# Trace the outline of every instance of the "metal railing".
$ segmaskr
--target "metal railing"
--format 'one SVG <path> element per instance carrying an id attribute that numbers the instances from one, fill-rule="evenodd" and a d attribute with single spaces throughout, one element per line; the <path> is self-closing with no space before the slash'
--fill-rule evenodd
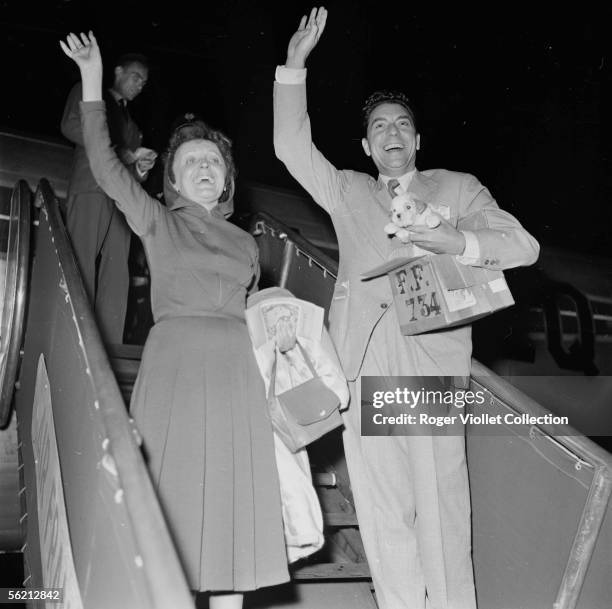
<path id="1" fill-rule="evenodd" d="M 57 202 L 47 182 L 42 180 L 35 197 L 41 208 L 32 273 L 29 311 L 19 389 L 16 400 L 27 511 L 25 557 L 28 587 L 50 587 L 49 573 L 62 577 L 56 565 L 48 566 L 60 542 L 48 543 L 48 530 L 55 534 L 60 524 L 56 509 L 41 513 L 41 506 L 64 503 L 75 574 L 84 607 L 184 608 L 193 606 L 185 578 L 168 531 L 139 446 L 136 432 L 123 401 L 91 311 Z M 59 462 L 46 457 L 45 470 L 36 455 L 53 451 L 52 440 L 32 430 L 42 415 L 53 421 Z M 41 481 L 48 480 L 52 473 L 61 478 L 60 495 L 51 500 L 42 496 L 46 491 Z M 44 400 L 33 390 L 37 384 L 47 392 L 48 400 Z M 41 384 L 40 369 L 43 363 L 47 373 L 46 386 Z"/>
<path id="2" fill-rule="evenodd" d="M 30 240 L 31 193 L 26 181 L 19 181 L 12 193 L 9 209 L 0 215 L 0 243 L 4 246 L 0 254 L 3 262 L 3 304 L 0 322 L 0 429 L 6 428 L 10 420 L 12 402 L 20 361 L 20 350 L 23 337 L 23 327 L 26 305 L 26 296 L 29 264 Z"/>

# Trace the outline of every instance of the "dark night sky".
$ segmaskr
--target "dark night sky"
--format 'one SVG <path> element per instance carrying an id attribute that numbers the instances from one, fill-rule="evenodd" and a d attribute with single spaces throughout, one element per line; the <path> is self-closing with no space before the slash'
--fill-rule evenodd
<path id="1" fill-rule="evenodd" d="M 401 88 L 412 98 L 418 111 L 423 143 L 417 166 L 422 169 L 440 167 L 474 173 L 493 193 L 504 208 L 516 214 L 543 243 L 609 256 L 609 233 L 612 228 L 611 122 L 610 117 L 612 56 L 609 52 L 610 9 L 581 13 L 579 9 L 533 12 L 515 5 L 497 3 L 486 11 L 458 5 L 454 9 L 416 7 L 404 2 L 333 0 L 326 5 L 329 10 L 328 27 L 309 64 L 309 107 L 317 146 L 338 166 L 373 171 L 359 144 L 362 134 L 359 111 L 364 97 L 376 88 Z M 277 3 L 240 0 L 212 3 L 175 0 L 167 3 L 47 1 L 41 4 L 0 0 L 0 47 L 4 61 L 4 91 L 0 105 L 0 126 L 60 137 L 58 125 L 67 91 L 78 76 L 76 69 L 61 53 L 56 40 L 67 31 L 94 28 L 107 60 L 122 51 L 137 50 L 150 55 L 154 68 L 148 90 L 137 101 L 134 111 L 152 147 L 163 149 L 171 120 L 180 112 L 194 110 L 234 138 L 241 177 L 298 190 L 272 152 L 271 86 L 275 65 L 284 61 L 286 44 L 308 2 Z"/>

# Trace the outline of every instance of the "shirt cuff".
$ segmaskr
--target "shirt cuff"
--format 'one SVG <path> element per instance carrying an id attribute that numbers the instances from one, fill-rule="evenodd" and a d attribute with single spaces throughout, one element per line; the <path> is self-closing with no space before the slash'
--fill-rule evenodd
<path id="1" fill-rule="evenodd" d="M 478 240 L 473 231 L 459 231 L 465 236 L 465 248 L 462 254 L 455 256 L 458 262 L 465 265 L 473 265 L 480 259 L 480 248 Z"/>
<path id="2" fill-rule="evenodd" d="M 79 104 L 82 113 L 85 113 L 93 111 L 104 110 L 106 109 L 106 105 L 104 100 L 97 100 L 93 101 L 80 101 Z"/>
<path id="3" fill-rule="evenodd" d="M 277 66 L 275 76 L 276 81 L 282 84 L 301 84 L 305 82 L 307 70 L 306 68 L 287 68 L 284 66 Z"/>

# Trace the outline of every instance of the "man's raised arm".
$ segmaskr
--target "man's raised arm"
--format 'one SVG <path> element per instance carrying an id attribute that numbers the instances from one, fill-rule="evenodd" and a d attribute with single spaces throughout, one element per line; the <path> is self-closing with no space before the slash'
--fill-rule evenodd
<path id="1" fill-rule="evenodd" d="M 285 66 L 281 66 L 277 68 L 274 90 L 274 146 L 277 157 L 284 163 L 291 174 L 312 197 L 318 204 L 331 213 L 339 201 L 346 186 L 347 178 L 345 172 L 338 171 L 318 150 L 312 142 L 310 122 L 307 112 L 306 89 L 306 59 L 317 44 L 324 30 L 328 12 L 322 7 L 312 9 L 309 17 L 303 16 L 297 30 L 290 39 Z"/>

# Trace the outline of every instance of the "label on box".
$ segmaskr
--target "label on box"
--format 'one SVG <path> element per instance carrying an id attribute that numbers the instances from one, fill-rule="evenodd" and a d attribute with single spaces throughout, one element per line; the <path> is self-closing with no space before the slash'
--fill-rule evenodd
<path id="1" fill-rule="evenodd" d="M 443 291 L 444 298 L 450 312 L 453 312 L 468 308 L 476 305 L 477 301 L 474 294 L 470 289 L 464 288 L 465 289 L 453 290 L 447 290 Z"/>
<path id="2" fill-rule="evenodd" d="M 503 276 L 489 282 L 489 286 L 492 292 L 496 293 L 503 291 L 508 290 L 508 287 L 504 277 Z"/>
<path id="3" fill-rule="evenodd" d="M 439 298 L 429 259 L 425 258 L 420 262 L 416 262 L 391 273 L 393 291 L 396 297 L 400 298 L 405 306 L 410 317 L 409 322 L 432 318 L 442 314 Z"/>

